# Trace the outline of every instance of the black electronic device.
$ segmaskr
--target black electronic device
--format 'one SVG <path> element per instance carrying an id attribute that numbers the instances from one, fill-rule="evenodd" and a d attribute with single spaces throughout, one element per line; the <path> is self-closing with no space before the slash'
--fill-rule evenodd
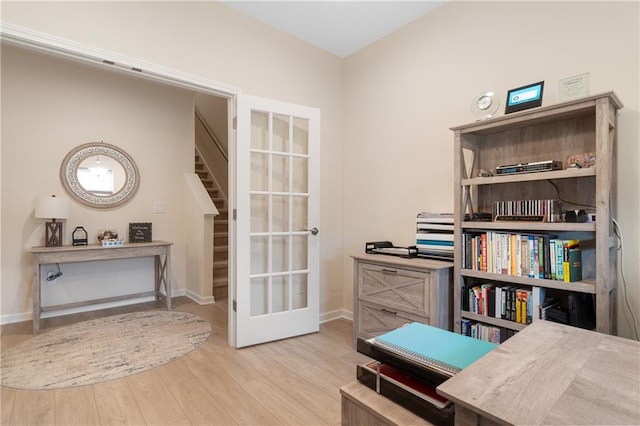
<path id="1" fill-rule="evenodd" d="M 571 292 L 568 297 L 568 314 L 569 324 L 576 327 L 592 330 L 596 327 L 594 303 L 592 294 Z"/>
<path id="2" fill-rule="evenodd" d="M 507 114 L 532 108 L 541 106 L 542 104 L 543 91 L 544 87 L 544 81 L 519 87 L 508 91 L 505 110 L 505 114 Z"/>
<path id="3" fill-rule="evenodd" d="M 585 210 L 566 210 L 564 216 L 564 220 L 565 222 L 574 223 L 582 223 L 586 222 L 590 219 L 589 218 Z"/>
<path id="4" fill-rule="evenodd" d="M 491 222 L 493 218 L 492 213 L 484 212 L 476 212 L 471 215 L 467 214 L 465 214 L 465 221 L 476 221 L 487 222 Z"/>
<path id="5" fill-rule="evenodd" d="M 546 160 L 535 162 L 514 164 L 512 165 L 505 165 L 496 167 L 496 175 L 503 175 L 525 173 L 541 172 L 545 171 L 562 170 L 562 161 Z"/>

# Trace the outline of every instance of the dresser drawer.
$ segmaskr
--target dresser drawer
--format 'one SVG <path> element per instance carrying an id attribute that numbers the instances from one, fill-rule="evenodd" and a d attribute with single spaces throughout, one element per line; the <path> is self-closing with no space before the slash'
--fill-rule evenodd
<path id="1" fill-rule="evenodd" d="M 430 304 L 429 293 L 430 273 L 395 267 L 391 265 L 380 265 L 364 263 L 360 263 L 358 273 L 358 300 L 381 304 L 395 311 L 403 311 L 419 315 L 430 315 L 429 308 Z"/>
<path id="2" fill-rule="evenodd" d="M 429 323 L 429 318 L 425 316 L 421 316 L 401 311 L 393 310 L 388 307 L 362 301 L 358 304 L 359 310 L 357 314 L 358 328 L 359 332 L 357 337 L 365 339 L 374 337 L 397 328 L 408 322 L 416 322 Z"/>

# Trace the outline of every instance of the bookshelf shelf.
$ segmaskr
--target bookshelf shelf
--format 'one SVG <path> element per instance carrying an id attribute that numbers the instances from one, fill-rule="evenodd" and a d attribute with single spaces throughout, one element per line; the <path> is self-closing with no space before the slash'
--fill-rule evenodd
<path id="1" fill-rule="evenodd" d="M 532 232 L 536 231 L 553 232 L 595 232 L 596 228 L 596 223 L 570 223 L 562 222 L 554 223 L 532 222 L 521 221 L 517 222 L 480 222 L 464 221 L 460 226 L 462 230 L 475 230 L 479 229 L 486 230 L 498 230 L 523 232 L 527 231 Z"/>
<path id="2" fill-rule="evenodd" d="M 469 288 L 488 283 L 537 293 L 541 296 L 533 310 L 535 316 L 547 294 L 565 301 L 570 297 L 592 295 L 595 307 L 595 327 L 597 331 L 610 334 L 615 333 L 616 292 L 617 282 L 615 239 L 612 222 L 617 213 L 615 173 L 617 112 L 623 106 L 614 92 L 608 92 L 550 106 L 520 112 L 451 128 L 454 133 L 454 290 L 454 331 L 461 332 L 461 319 L 470 320 L 483 324 L 517 331 L 527 326 L 502 319 L 484 316 L 463 310 L 463 297 Z M 473 257 L 462 234 L 481 234 L 490 232 L 517 234 L 543 234 L 563 240 L 576 239 L 581 241 L 582 255 L 582 274 L 586 279 L 570 283 L 552 279 L 537 279 L 523 276 L 483 272 L 486 262 L 478 268 L 476 254 L 485 246 L 473 245 Z M 587 209 L 595 214 L 598 221 L 585 223 L 510 221 L 465 221 L 465 217 L 478 213 L 493 213 L 494 203 L 520 200 L 561 200 L 560 210 Z M 537 162 L 550 160 L 559 161 L 566 167 L 567 157 L 585 153 L 596 153 L 594 167 L 484 177 L 479 174 L 502 165 Z M 465 269 L 464 259 L 472 261 L 474 270 Z M 484 254 L 494 261 L 488 250 Z M 529 267 L 523 260 L 522 269 Z"/>
<path id="3" fill-rule="evenodd" d="M 586 168 L 582 169 L 560 170 L 525 174 L 505 175 L 486 177 L 477 177 L 461 180 L 462 185 L 491 185 L 503 183 L 524 182 L 533 181 L 580 178 L 591 176 L 596 176 L 596 168 Z"/>
<path id="4" fill-rule="evenodd" d="M 508 329 L 519 331 L 525 328 L 526 325 L 507 320 L 497 318 L 483 315 L 477 314 L 467 311 L 461 311 L 461 316 L 468 319 L 485 323 Z"/>
<path id="5" fill-rule="evenodd" d="M 502 274 L 497 274 L 471 270 L 467 269 L 461 269 L 461 276 L 466 277 L 477 278 L 486 281 L 496 281 L 534 287 L 549 288 L 570 291 L 575 291 L 585 293 L 596 294 L 596 284 L 595 279 L 587 279 L 575 282 L 567 282 L 555 280 L 542 279 Z"/>

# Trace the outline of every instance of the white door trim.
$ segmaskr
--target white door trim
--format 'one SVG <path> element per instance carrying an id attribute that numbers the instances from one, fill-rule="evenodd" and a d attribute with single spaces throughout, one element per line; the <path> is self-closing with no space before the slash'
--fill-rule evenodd
<path id="1" fill-rule="evenodd" d="M 53 55 L 59 57 L 64 57 L 84 63 L 115 71 L 121 72 L 162 83 L 198 92 L 226 98 L 230 98 L 242 92 L 239 88 L 166 67 L 160 65 L 97 48 L 26 28 L 7 23 L 0 22 L 0 39 L 5 43 Z"/>

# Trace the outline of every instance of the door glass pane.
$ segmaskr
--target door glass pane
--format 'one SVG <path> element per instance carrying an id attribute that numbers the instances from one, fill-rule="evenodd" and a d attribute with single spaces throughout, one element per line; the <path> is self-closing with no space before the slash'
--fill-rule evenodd
<path id="1" fill-rule="evenodd" d="M 306 273 L 302 274 L 292 274 L 292 309 L 299 309 L 308 307 L 308 293 L 307 274 Z"/>
<path id="2" fill-rule="evenodd" d="M 292 210 L 292 231 L 302 231 L 308 229 L 308 197 L 294 196 L 292 198 L 293 209 Z"/>
<path id="3" fill-rule="evenodd" d="M 272 232 L 289 232 L 289 196 L 273 195 L 272 198 L 273 209 L 272 226 Z"/>
<path id="4" fill-rule="evenodd" d="M 268 232 L 269 228 L 268 227 L 269 207 L 268 200 L 269 199 L 267 195 L 254 195 L 256 194 L 250 196 L 251 213 L 250 230 L 251 233 L 261 233 Z"/>
<path id="5" fill-rule="evenodd" d="M 289 297 L 288 280 L 288 276 L 274 276 L 272 279 L 272 313 L 280 312 L 289 310 Z"/>
<path id="6" fill-rule="evenodd" d="M 269 236 L 250 236 L 251 242 L 251 260 L 250 258 L 251 266 L 251 274 L 262 274 L 268 272 L 268 246 Z"/>
<path id="7" fill-rule="evenodd" d="M 294 157 L 292 161 L 293 173 L 292 192 L 297 193 L 308 193 L 308 159 L 304 158 Z"/>
<path id="8" fill-rule="evenodd" d="M 289 236 L 272 236 L 272 272 L 281 272 L 288 271 L 289 265 Z"/>
<path id="9" fill-rule="evenodd" d="M 267 314 L 268 312 L 268 278 L 264 277 L 259 278 L 251 278 L 250 283 L 250 315 L 253 316 Z"/>
<path id="10" fill-rule="evenodd" d="M 293 135 L 292 152 L 298 154 L 309 154 L 308 145 L 308 120 L 294 117 L 293 120 Z"/>
<path id="11" fill-rule="evenodd" d="M 288 153 L 290 140 L 289 133 L 289 117 L 284 115 L 274 114 L 273 117 L 273 143 L 272 150 L 275 152 L 283 152 Z"/>
<path id="12" fill-rule="evenodd" d="M 267 150 L 269 145 L 268 128 L 269 117 L 268 113 L 257 111 L 251 111 L 251 149 Z"/>
<path id="13" fill-rule="evenodd" d="M 307 253 L 308 245 L 308 235 L 296 235 L 292 237 L 292 270 L 294 271 L 307 269 L 307 261 L 308 257 Z"/>
<path id="14" fill-rule="evenodd" d="M 272 155 L 273 167 L 273 176 L 272 191 L 277 192 L 289 192 L 289 157 L 280 155 Z"/>
<path id="15" fill-rule="evenodd" d="M 266 154 L 253 152 L 251 155 L 251 180 L 250 191 L 268 191 L 269 187 L 269 170 L 268 155 Z"/>

